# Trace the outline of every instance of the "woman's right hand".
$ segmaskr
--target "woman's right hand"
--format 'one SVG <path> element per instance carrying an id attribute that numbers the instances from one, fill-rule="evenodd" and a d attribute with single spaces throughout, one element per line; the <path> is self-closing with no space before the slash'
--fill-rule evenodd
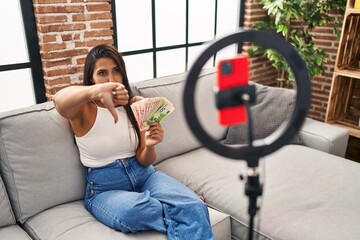
<path id="1" fill-rule="evenodd" d="M 129 99 L 128 91 L 126 90 L 125 86 L 119 83 L 108 82 L 106 83 L 93 85 L 98 93 L 98 99 L 110 112 L 114 118 L 114 120 L 115 124 L 118 120 L 118 117 L 116 112 L 115 109 L 116 106 L 125 105 L 128 103 Z"/>

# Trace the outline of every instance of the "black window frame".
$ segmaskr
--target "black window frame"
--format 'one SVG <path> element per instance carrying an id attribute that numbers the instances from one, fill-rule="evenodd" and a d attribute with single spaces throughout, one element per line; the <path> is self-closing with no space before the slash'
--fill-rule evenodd
<path id="1" fill-rule="evenodd" d="M 185 48 L 185 71 L 189 70 L 188 61 L 189 56 L 188 51 L 190 47 L 199 46 L 205 43 L 204 41 L 202 42 L 189 43 L 189 1 L 191 0 L 186 0 L 186 23 L 185 44 L 174 45 L 162 47 L 156 47 L 156 22 L 155 15 L 156 17 L 155 6 L 155 1 L 157 0 L 152 0 L 151 6 L 152 16 L 152 48 L 142 49 L 131 51 L 126 51 L 122 52 L 122 56 L 128 56 L 146 53 L 153 53 L 153 78 L 157 78 L 157 63 L 156 59 L 157 57 L 157 53 L 161 51 Z M 116 9 L 116 5 L 115 0 L 111 0 L 110 2 L 112 9 L 113 29 L 113 33 L 114 45 L 117 49 L 118 45 L 117 32 Z M 239 28 L 243 28 L 244 26 L 245 4 L 245 0 L 240 0 L 239 18 L 239 22 L 238 24 Z M 217 33 L 217 18 L 218 0 L 215 0 L 215 13 L 214 34 L 214 38 Z M 239 54 L 242 50 L 242 45 L 239 44 L 237 50 Z M 215 66 L 216 55 L 213 60 L 213 66 Z"/>
<path id="2" fill-rule="evenodd" d="M 41 103 L 47 101 L 46 96 L 45 86 L 43 74 L 42 70 L 42 66 L 40 53 L 39 42 L 37 34 L 37 30 L 34 11 L 33 4 L 32 0 L 20 0 L 20 5 L 23 22 L 28 53 L 29 55 L 29 62 L 16 63 L 12 64 L 0 65 L 0 72 L 7 71 L 15 70 L 26 69 L 30 68 L 31 72 L 35 98 L 35 103 Z"/>

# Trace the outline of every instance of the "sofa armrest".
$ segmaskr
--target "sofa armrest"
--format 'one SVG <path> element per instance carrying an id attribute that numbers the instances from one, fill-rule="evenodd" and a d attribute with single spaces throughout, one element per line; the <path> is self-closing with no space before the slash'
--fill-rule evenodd
<path id="1" fill-rule="evenodd" d="M 299 132 L 299 136 L 305 146 L 306 146 L 326 152 L 342 157 L 346 156 L 345 155 L 348 142 L 349 134 L 348 130 L 332 125 L 322 122 L 318 121 L 308 118 L 307 117 L 300 131 Z"/>

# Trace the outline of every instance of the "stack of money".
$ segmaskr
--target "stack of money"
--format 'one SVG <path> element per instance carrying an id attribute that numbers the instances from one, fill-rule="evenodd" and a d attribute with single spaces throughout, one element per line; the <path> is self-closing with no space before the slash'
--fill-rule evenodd
<path id="1" fill-rule="evenodd" d="M 160 122 L 174 111 L 175 109 L 172 103 L 167 99 L 163 97 L 154 97 L 152 98 L 146 98 L 131 104 L 131 108 L 138 123 L 140 131 L 148 129 L 148 125 L 153 122 Z"/>

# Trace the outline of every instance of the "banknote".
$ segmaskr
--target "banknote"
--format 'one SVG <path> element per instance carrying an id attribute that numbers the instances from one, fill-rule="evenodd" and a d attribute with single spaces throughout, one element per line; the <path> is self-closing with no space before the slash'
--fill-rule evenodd
<path id="1" fill-rule="evenodd" d="M 131 104 L 131 108 L 138 123 L 140 131 L 146 130 L 149 124 L 153 122 L 161 122 L 165 118 L 171 114 L 175 109 L 173 105 L 169 100 L 164 97 L 154 97 L 150 98 L 146 98 Z"/>

